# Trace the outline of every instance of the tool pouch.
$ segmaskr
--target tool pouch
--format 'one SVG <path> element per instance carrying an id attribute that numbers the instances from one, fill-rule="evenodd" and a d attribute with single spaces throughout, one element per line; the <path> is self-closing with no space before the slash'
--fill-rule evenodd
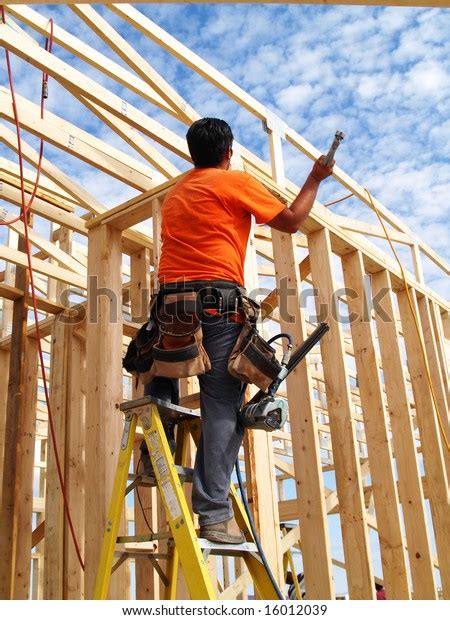
<path id="1" fill-rule="evenodd" d="M 236 342 L 228 361 L 228 370 L 231 375 L 241 380 L 242 382 L 255 384 L 261 390 L 266 391 L 281 369 L 281 365 L 276 358 L 274 349 L 261 337 L 252 323 L 246 322 Z"/>
<path id="2" fill-rule="evenodd" d="M 158 323 L 160 334 L 158 342 L 153 346 L 153 365 L 151 369 L 153 376 L 160 376 L 172 378 L 181 378 L 200 375 L 210 370 L 211 366 L 209 358 L 202 344 L 203 337 L 200 316 L 199 306 L 196 292 L 182 292 L 165 295 L 158 313 Z"/>
<path id="3" fill-rule="evenodd" d="M 146 384 L 150 382 L 153 377 L 151 370 L 153 363 L 153 345 L 157 342 L 159 334 L 155 321 L 151 319 L 138 330 L 135 337 L 130 342 L 125 356 L 122 363 L 123 367 L 130 373 L 138 378 L 141 383 Z"/>

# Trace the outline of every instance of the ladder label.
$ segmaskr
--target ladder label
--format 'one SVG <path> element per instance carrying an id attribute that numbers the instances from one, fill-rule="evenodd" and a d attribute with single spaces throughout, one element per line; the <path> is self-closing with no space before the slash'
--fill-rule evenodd
<path id="1" fill-rule="evenodd" d="M 157 455 L 157 453 L 156 452 L 155 460 L 157 469 L 161 478 L 163 478 L 167 476 L 169 469 L 168 471 L 168 466 L 166 460 L 163 455 Z"/>
<path id="2" fill-rule="evenodd" d="M 181 507 L 174 491 L 170 480 L 161 483 L 161 488 L 165 503 L 170 513 L 172 521 L 178 518 L 181 516 Z"/>
<path id="3" fill-rule="evenodd" d="M 153 432 L 149 434 L 149 439 L 151 447 L 151 454 L 154 460 L 160 479 L 166 477 L 169 471 L 167 462 L 165 458 L 164 454 L 161 453 L 161 447 L 158 436 L 157 432 L 153 430 Z"/>

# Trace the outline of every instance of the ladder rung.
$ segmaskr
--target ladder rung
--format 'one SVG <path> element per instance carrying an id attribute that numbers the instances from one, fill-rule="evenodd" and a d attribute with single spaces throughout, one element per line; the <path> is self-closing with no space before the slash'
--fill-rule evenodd
<path id="1" fill-rule="evenodd" d="M 128 479 L 131 483 L 127 488 L 125 494 L 127 494 L 137 486 L 142 487 L 152 487 L 156 486 L 156 481 L 155 477 L 151 476 L 146 476 L 142 474 L 134 475 L 136 474 L 129 474 Z M 193 469 L 176 465 L 175 467 L 181 482 L 192 482 L 193 473 Z"/>
<path id="2" fill-rule="evenodd" d="M 245 553 L 254 553 L 258 554 L 258 549 L 254 543 L 246 542 L 238 545 L 236 544 L 225 544 L 212 542 L 206 539 L 199 538 L 198 543 L 202 549 L 209 552 L 214 555 L 223 555 L 227 556 L 236 555 L 241 555 Z"/>
<path id="3" fill-rule="evenodd" d="M 162 532 L 160 533 L 150 533 L 146 535 L 117 536 L 117 544 L 136 543 L 154 542 L 160 540 L 166 540 L 172 537 L 171 536 L 170 532 Z"/>
<path id="4" fill-rule="evenodd" d="M 154 553 L 152 549 L 143 547 L 141 548 L 137 547 L 133 547 L 125 546 L 126 552 L 115 551 L 115 556 L 119 557 L 124 554 L 129 558 L 133 558 L 133 559 L 145 557 L 150 556 L 157 560 L 165 560 L 169 558 L 168 554 L 162 553 Z"/>
<path id="5" fill-rule="evenodd" d="M 195 393 L 180 397 L 180 405 L 184 407 L 189 407 L 193 409 L 198 409 L 200 406 L 200 394 L 201 393 L 197 392 Z"/>
<path id="6" fill-rule="evenodd" d="M 168 546 L 173 546 L 173 539 L 169 532 L 151 535 L 137 536 L 122 536 L 117 538 L 117 544 L 125 544 L 125 548 L 126 552 L 130 553 L 134 552 L 144 554 L 151 554 L 156 556 L 152 547 L 142 545 L 145 543 L 155 542 L 158 540 L 167 540 Z M 235 544 L 217 543 L 201 538 L 197 539 L 199 545 L 202 550 L 207 551 L 214 555 L 240 555 L 247 553 L 259 554 L 258 550 L 255 544 L 250 542 L 246 542 L 239 545 Z"/>

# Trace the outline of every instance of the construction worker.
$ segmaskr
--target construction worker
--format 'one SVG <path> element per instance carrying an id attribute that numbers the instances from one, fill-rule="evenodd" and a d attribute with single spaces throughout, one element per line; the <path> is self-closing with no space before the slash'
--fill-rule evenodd
<path id="1" fill-rule="evenodd" d="M 245 540 L 234 519 L 230 501 L 228 497 L 232 472 L 243 439 L 243 430 L 236 421 L 241 402 L 242 383 L 228 373 L 228 359 L 242 328 L 242 317 L 236 311 L 236 287 L 242 289 L 244 281 L 244 262 L 252 214 L 258 224 L 266 224 L 285 233 L 295 233 L 311 210 L 321 181 L 332 174 L 332 167 L 325 167 L 319 160 L 315 163 L 300 192 L 289 208 L 273 197 L 263 185 L 244 171 L 229 171 L 232 154 L 233 133 L 227 122 L 214 118 L 202 118 L 189 127 L 186 138 L 194 166 L 167 195 L 162 207 L 162 249 L 158 272 L 161 294 L 186 290 L 207 291 L 208 307 L 202 314 L 203 345 L 209 357 L 212 369 L 199 376 L 202 432 L 194 466 L 192 500 L 193 509 L 199 516 L 200 536 L 214 542 L 240 544 Z M 178 381 L 157 377 L 146 388 L 146 394 L 178 403 Z M 173 431 L 169 427 L 166 431 L 173 442 Z"/>

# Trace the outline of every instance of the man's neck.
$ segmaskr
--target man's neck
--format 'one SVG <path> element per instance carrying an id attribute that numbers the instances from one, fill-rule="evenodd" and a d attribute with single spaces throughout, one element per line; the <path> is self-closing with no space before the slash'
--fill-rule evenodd
<path id="1" fill-rule="evenodd" d="M 214 169 L 229 170 L 230 168 L 230 160 L 224 160 L 224 161 L 215 166 L 201 167 L 193 166 L 197 170 L 201 170 L 210 168 Z"/>

